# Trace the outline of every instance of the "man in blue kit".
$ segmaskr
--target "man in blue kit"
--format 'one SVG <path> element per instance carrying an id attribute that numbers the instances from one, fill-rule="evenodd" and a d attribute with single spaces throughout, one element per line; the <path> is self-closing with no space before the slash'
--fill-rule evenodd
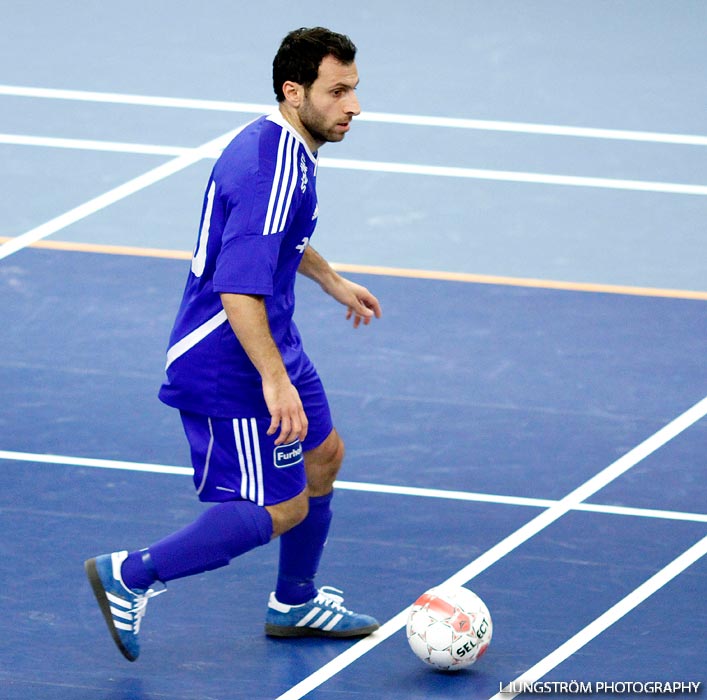
<path id="1" fill-rule="evenodd" d="M 319 28 L 293 30 L 283 41 L 273 62 L 273 81 L 279 109 L 244 126 L 215 164 L 206 189 L 199 235 L 184 294 L 173 329 L 167 355 L 167 379 L 160 391 L 161 400 L 179 410 L 191 451 L 196 491 L 202 501 L 214 503 L 193 523 L 144 549 L 102 555 L 86 561 L 86 572 L 115 643 L 127 659 L 134 661 L 139 655 L 139 629 L 148 599 L 159 592 L 165 582 L 224 566 L 237 556 L 280 536 L 280 553 L 277 583 L 268 603 L 265 631 L 269 636 L 363 637 L 379 627 L 375 618 L 346 609 L 339 591 L 327 586 L 316 589 L 314 581 L 330 525 L 333 485 L 344 455 L 344 444 L 334 428 L 324 388 L 304 349 L 293 319 L 295 273 L 305 274 L 346 307 L 354 328 L 381 315 L 379 301 L 364 287 L 343 278 L 309 245 L 318 217 L 316 186 L 318 149 L 326 142 L 341 142 L 360 109 L 355 90 L 358 80 L 354 46 L 348 37 Z"/>

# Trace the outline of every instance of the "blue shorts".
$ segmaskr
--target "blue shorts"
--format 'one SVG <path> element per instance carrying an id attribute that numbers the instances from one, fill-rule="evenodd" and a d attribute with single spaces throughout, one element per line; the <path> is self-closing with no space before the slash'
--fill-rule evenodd
<path id="1" fill-rule="evenodd" d="M 308 421 L 308 432 L 303 444 L 299 440 L 285 445 L 274 446 L 279 430 L 273 436 L 266 435 L 271 421 L 270 415 L 240 416 L 229 418 L 212 417 L 181 410 L 181 418 L 191 451 L 195 487 L 200 500 L 210 502 L 220 502 L 234 500 L 248 500 L 260 505 L 271 505 L 291 499 L 303 491 L 306 485 L 304 453 L 319 446 L 331 433 L 333 426 L 329 405 L 321 380 L 313 368 L 296 384 Z"/>

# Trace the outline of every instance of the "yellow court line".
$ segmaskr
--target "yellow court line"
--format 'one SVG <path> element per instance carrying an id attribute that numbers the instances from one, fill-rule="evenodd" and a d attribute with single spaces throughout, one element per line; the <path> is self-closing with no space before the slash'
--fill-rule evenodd
<path id="1" fill-rule="evenodd" d="M 190 260 L 193 254 L 187 251 L 177 250 L 111 245 L 49 240 L 39 240 L 26 247 L 49 249 L 73 252 L 80 252 L 160 258 Z M 0 244 L 10 241 L 11 237 L 0 237 Z"/>
<path id="2" fill-rule="evenodd" d="M 575 282 L 529 278 L 522 278 L 455 272 L 342 263 L 333 262 L 332 267 L 340 272 L 346 272 L 387 276 L 510 286 L 569 291 L 574 291 L 669 298 L 700 300 L 707 301 L 707 291 L 701 291 Z M 165 249 L 47 240 L 39 240 L 30 247 L 67 251 L 186 260 L 190 260 L 193 254 L 189 251 Z M 0 244 L 13 239 L 6 237 L 0 237 Z"/>

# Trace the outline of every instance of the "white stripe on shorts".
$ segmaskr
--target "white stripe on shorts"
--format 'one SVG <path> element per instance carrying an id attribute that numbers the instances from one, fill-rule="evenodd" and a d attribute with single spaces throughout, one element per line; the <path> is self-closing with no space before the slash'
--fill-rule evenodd
<path id="1" fill-rule="evenodd" d="M 233 419 L 233 429 L 241 475 L 241 498 L 247 499 L 247 484 L 248 486 L 247 472 L 245 468 L 245 460 L 243 452 L 243 447 L 240 435 L 238 419 Z"/>
<path id="2" fill-rule="evenodd" d="M 262 466 L 257 430 L 257 423 L 255 418 L 247 419 L 233 419 L 233 428 L 241 475 L 241 497 L 255 503 L 260 506 L 264 505 L 264 496 Z M 250 433 L 252 429 L 252 440 Z"/>
<path id="3" fill-rule="evenodd" d="M 256 418 L 251 418 L 250 422 L 252 435 L 255 461 L 255 478 L 257 486 L 257 505 L 264 506 L 264 486 L 263 473 L 257 423 Z"/>
<path id="4" fill-rule="evenodd" d="M 200 495 L 205 487 L 209 471 L 211 457 L 214 441 L 213 425 L 210 417 L 207 417 L 209 432 L 210 436 L 207 451 L 202 479 L 197 491 L 197 495 Z"/>

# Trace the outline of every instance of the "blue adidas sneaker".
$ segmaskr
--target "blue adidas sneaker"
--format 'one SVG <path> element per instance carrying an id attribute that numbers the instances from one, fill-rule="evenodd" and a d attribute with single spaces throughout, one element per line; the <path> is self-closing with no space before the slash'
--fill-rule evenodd
<path id="1" fill-rule="evenodd" d="M 342 591 L 326 586 L 319 589 L 316 597 L 306 603 L 298 605 L 287 605 L 279 602 L 274 593 L 270 594 L 265 627 L 265 635 L 277 637 L 301 637 L 308 636 L 331 637 L 360 637 L 368 635 L 379 628 L 379 623 L 373 617 L 353 612 L 344 607 Z"/>
<path id="2" fill-rule="evenodd" d="M 130 661 L 135 661 L 140 654 L 139 635 L 141 622 L 146 610 L 148 599 L 166 590 L 131 590 L 122 582 L 121 567 L 128 554 L 126 550 L 93 558 L 85 561 L 85 571 L 112 637 L 122 654 Z"/>

